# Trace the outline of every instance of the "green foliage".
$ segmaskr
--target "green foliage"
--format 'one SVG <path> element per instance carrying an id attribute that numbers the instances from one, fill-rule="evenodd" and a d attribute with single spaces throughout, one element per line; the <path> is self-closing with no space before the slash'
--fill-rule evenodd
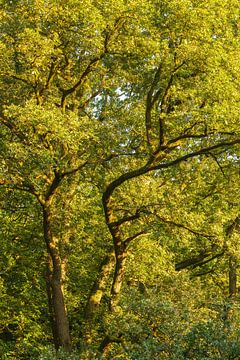
<path id="1" fill-rule="evenodd" d="M 235 295 L 226 319 L 223 310 L 228 303 L 230 266 L 228 261 L 232 256 L 238 262 L 240 257 L 239 248 L 239 91 L 239 1 L 161 0 L 101 1 L 57 0 L 2 1 L 0 10 L 0 220 L 1 224 L 0 281 L 0 354 L 1 358 L 44 359 L 106 358 L 113 359 L 237 359 L 239 355 L 239 294 Z M 52 346 L 51 319 L 46 292 L 46 266 L 49 253 L 42 210 L 47 203 L 50 209 L 50 226 L 63 270 L 60 281 L 68 313 L 74 351 L 70 356 L 60 349 L 57 355 Z M 100 285 L 102 297 L 88 320 L 86 314 L 87 304 L 97 283 L 101 283 L 103 259 L 114 250 L 119 257 L 126 256 L 117 311 L 110 311 L 114 273 L 110 271 L 104 285 Z M 202 255 L 207 256 L 202 264 L 194 262 L 183 271 L 175 272 L 174 265 Z M 240 276 L 238 266 L 234 276 Z M 90 339 L 86 340 L 88 330 Z"/>

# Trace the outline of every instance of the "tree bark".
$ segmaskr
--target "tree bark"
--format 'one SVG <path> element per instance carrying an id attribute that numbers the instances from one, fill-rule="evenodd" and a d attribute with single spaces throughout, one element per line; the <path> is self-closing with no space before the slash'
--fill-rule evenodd
<path id="1" fill-rule="evenodd" d="M 237 274 L 236 270 L 237 268 L 237 264 L 236 257 L 232 255 L 230 255 L 229 260 L 229 297 L 234 300 L 235 300 L 237 293 Z"/>
<path id="2" fill-rule="evenodd" d="M 121 242 L 120 244 L 115 244 L 115 252 L 116 262 L 114 275 L 112 284 L 111 293 L 110 311 L 115 311 L 117 307 L 120 293 L 124 276 L 125 272 L 126 263 L 127 257 L 126 246 L 125 244 Z"/>
<path id="3" fill-rule="evenodd" d="M 43 207 L 43 218 L 44 236 L 46 244 L 49 257 L 47 265 L 47 277 L 48 301 L 51 315 L 53 336 L 55 348 L 58 350 L 61 346 L 65 351 L 71 351 L 71 342 L 68 318 L 66 309 L 65 304 L 63 290 L 63 280 L 62 263 L 59 248 L 58 239 L 53 236 L 51 225 L 52 219 L 50 205 L 47 201 Z"/>
<path id="4" fill-rule="evenodd" d="M 53 303 L 51 287 L 51 272 L 52 274 L 51 267 L 51 259 L 49 254 L 48 253 L 46 264 L 46 271 L 45 275 L 46 285 L 47 296 L 48 302 L 49 318 L 51 329 L 52 330 L 53 342 L 55 346 L 56 349 L 58 341 L 58 340 L 55 322 L 54 319 L 53 307 Z"/>
<path id="5" fill-rule="evenodd" d="M 115 261 L 115 257 L 113 252 L 112 252 L 104 258 L 100 266 L 100 268 L 98 276 L 92 287 L 87 303 L 85 310 L 85 319 L 88 320 L 92 320 L 97 309 L 100 305 L 101 301 L 106 289 L 110 275 L 114 267 Z"/>
<path id="6" fill-rule="evenodd" d="M 92 341 L 92 332 L 94 324 L 94 320 L 98 310 L 101 304 L 102 299 L 106 291 L 109 282 L 109 278 L 113 270 L 115 262 L 115 258 L 114 251 L 105 257 L 102 262 L 100 266 L 99 272 L 97 278 L 92 287 L 85 309 L 84 317 L 85 319 L 84 340 L 86 345 L 90 345 Z"/>
<path id="7" fill-rule="evenodd" d="M 234 300 L 235 300 L 237 293 L 237 259 L 235 255 L 230 254 L 229 259 L 229 297 Z M 240 219 L 238 215 L 228 226 L 226 229 L 226 235 L 229 239 L 232 237 L 233 233 L 236 229 L 239 231 Z"/>

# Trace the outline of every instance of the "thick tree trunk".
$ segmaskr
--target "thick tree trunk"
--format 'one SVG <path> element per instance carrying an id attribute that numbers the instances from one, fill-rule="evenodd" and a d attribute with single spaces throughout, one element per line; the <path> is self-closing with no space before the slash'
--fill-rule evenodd
<path id="1" fill-rule="evenodd" d="M 94 320 L 98 310 L 101 304 L 102 299 L 106 291 L 107 287 L 109 283 L 109 279 L 114 267 L 115 262 L 115 258 L 114 251 L 104 258 L 100 266 L 99 272 L 96 280 L 93 285 L 91 290 L 89 296 L 85 309 L 84 318 L 85 318 L 84 339 L 86 345 L 90 345 L 92 341 L 92 332 L 94 325 Z"/>
<path id="2" fill-rule="evenodd" d="M 237 266 L 237 261 L 235 256 L 231 255 L 230 254 L 229 261 L 229 297 L 234 300 L 235 300 L 237 293 L 237 270 L 236 272 Z"/>
<path id="3" fill-rule="evenodd" d="M 47 267 L 47 278 L 48 300 L 50 309 L 50 313 L 52 320 L 52 326 L 53 336 L 54 342 L 56 349 L 62 348 L 67 351 L 71 351 L 71 342 L 68 319 L 65 304 L 63 292 L 63 278 L 62 265 L 61 258 L 58 246 L 58 240 L 53 236 L 51 228 L 51 213 L 49 204 L 45 204 L 43 207 L 43 216 L 44 236 L 47 247 L 49 257 Z"/>
<path id="4" fill-rule="evenodd" d="M 106 290 L 108 283 L 110 275 L 112 272 L 114 267 L 115 261 L 115 257 L 113 252 L 112 252 L 104 258 L 101 264 L 98 276 L 92 287 L 85 310 L 85 319 L 88 320 L 92 320 L 97 309 L 100 306 L 102 298 Z"/>
<path id="5" fill-rule="evenodd" d="M 49 318 L 50 323 L 52 331 L 54 345 L 57 347 L 58 339 L 56 328 L 55 319 L 54 321 L 53 304 L 52 294 L 51 285 L 51 275 L 52 271 L 51 260 L 49 253 L 48 255 L 46 265 L 46 275 L 45 273 L 47 296 L 48 300 Z"/>
<path id="6" fill-rule="evenodd" d="M 110 307 L 111 311 L 115 311 L 117 307 L 120 293 L 124 276 L 125 272 L 126 263 L 127 255 L 126 248 L 123 243 L 121 246 L 115 248 L 116 260 L 115 270 L 114 275 L 111 291 L 111 300 Z"/>

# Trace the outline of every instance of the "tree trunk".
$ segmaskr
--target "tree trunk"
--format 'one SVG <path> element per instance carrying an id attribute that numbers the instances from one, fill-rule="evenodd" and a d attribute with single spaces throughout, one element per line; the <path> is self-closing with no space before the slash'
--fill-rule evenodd
<path id="1" fill-rule="evenodd" d="M 237 274 L 236 270 L 237 268 L 237 264 L 236 257 L 232 255 L 230 255 L 229 260 L 229 297 L 234 300 L 235 300 L 237 293 Z"/>
<path id="2" fill-rule="evenodd" d="M 111 291 L 111 300 L 110 307 L 111 311 L 115 311 L 118 304 L 119 296 L 119 294 L 121 290 L 123 279 L 125 272 L 126 262 L 127 256 L 126 247 L 122 242 L 121 246 L 115 246 L 116 262 L 114 276 Z"/>
<path id="3" fill-rule="evenodd" d="M 63 288 L 63 280 L 62 263 L 59 249 L 58 245 L 58 239 L 54 237 L 51 228 L 51 213 L 49 204 L 45 204 L 43 207 L 43 216 L 44 236 L 47 247 L 49 257 L 47 265 L 47 278 L 48 300 L 49 305 L 50 309 L 50 313 L 52 322 L 52 327 L 54 343 L 56 349 L 62 348 L 67 351 L 71 351 L 71 342 L 69 326 L 62 286 Z"/>
<path id="4" fill-rule="evenodd" d="M 109 277 L 113 269 L 115 262 L 115 257 L 113 252 L 111 253 L 105 257 L 101 264 L 98 276 L 96 280 L 93 285 L 85 310 L 85 319 L 88 320 L 92 320 L 94 316 L 94 314 L 96 310 L 100 305 L 103 296 L 105 292 L 106 288 L 108 284 Z"/>
<path id="5" fill-rule="evenodd" d="M 110 275 L 114 269 L 115 260 L 114 251 L 105 257 L 102 262 L 100 266 L 99 272 L 97 278 L 92 287 L 85 309 L 84 318 L 85 318 L 84 339 L 86 346 L 90 345 L 92 341 L 92 332 L 94 325 L 94 320 L 101 303 L 102 298 L 105 293 L 106 289 L 108 285 Z"/>
<path id="6" fill-rule="evenodd" d="M 51 287 L 51 272 L 52 274 L 51 265 L 51 259 L 49 253 L 47 257 L 46 267 L 46 271 L 45 275 L 47 295 L 48 301 L 49 319 L 52 331 L 54 346 L 55 344 L 55 349 L 57 346 L 58 340 L 55 321 L 54 319 L 53 306 L 52 292 Z"/>

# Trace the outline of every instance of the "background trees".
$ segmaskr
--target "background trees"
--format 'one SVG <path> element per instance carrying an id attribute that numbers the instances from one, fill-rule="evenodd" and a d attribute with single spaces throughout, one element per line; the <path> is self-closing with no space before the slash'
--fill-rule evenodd
<path id="1" fill-rule="evenodd" d="M 238 256 L 237 243 L 239 228 L 238 197 L 238 166 L 239 68 L 238 59 L 239 37 L 238 30 L 239 14 L 236 0 L 224 2 L 171 1 L 90 2 L 21 1 L 3 2 L 1 10 L 0 64 L 1 174 L 1 207 L 3 255 L 2 276 L 3 309 L 14 310 L 14 316 L 6 314 L 2 319 L 2 354 L 35 359 L 44 347 L 53 342 L 56 349 L 70 351 L 75 348 L 85 356 L 97 357 L 100 352 L 109 358 L 120 356 L 152 358 L 161 352 L 163 358 L 191 358 L 225 356 L 238 356 L 239 350 L 234 341 L 238 336 L 237 313 L 224 310 L 222 305 L 229 295 L 237 301 L 236 285 Z M 196 346 L 199 336 L 214 338 L 217 325 L 223 328 L 222 341 L 229 344 L 225 347 L 206 341 L 201 349 Z M 229 326 L 229 337 L 224 335 L 225 326 Z"/>

